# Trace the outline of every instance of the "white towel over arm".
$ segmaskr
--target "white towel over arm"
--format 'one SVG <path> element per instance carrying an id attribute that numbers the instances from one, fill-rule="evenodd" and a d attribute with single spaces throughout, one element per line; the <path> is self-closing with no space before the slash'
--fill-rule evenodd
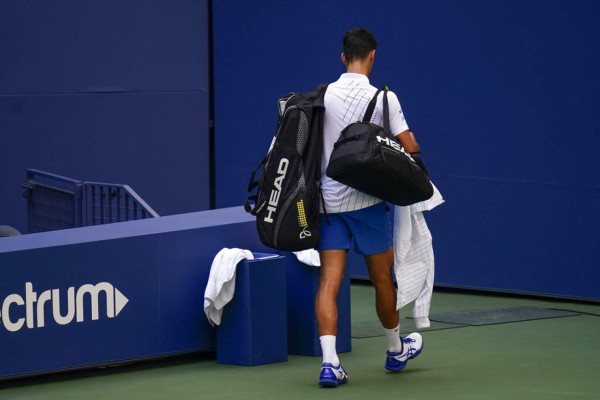
<path id="1" fill-rule="evenodd" d="M 397 304 L 395 309 L 399 309 L 416 300 L 413 311 L 416 327 L 420 329 L 430 327 L 430 322 L 428 318 L 433 288 L 434 276 L 434 257 L 432 243 L 432 237 L 424 218 L 423 211 L 430 210 L 444 201 L 438 189 L 434 186 L 434 194 L 431 199 L 406 207 L 396 206 L 394 218 L 394 271 L 398 287 Z"/>
<path id="2" fill-rule="evenodd" d="M 210 271 L 209 277 L 204 296 L 204 310 L 207 317 L 212 326 L 216 325 L 220 325 L 223 309 L 226 304 L 230 302 L 234 295 L 235 289 L 235 280 L 237 263 L 245 259 L 255 259 L 251 251 L 235 248 L 231 249 L 225 248 L 218 252 L 213 260 Z"/>

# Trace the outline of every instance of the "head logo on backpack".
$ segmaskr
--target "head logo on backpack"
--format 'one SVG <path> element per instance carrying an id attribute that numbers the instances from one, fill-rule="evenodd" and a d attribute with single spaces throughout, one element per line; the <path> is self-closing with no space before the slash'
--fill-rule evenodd
<path id="1" fill-rule="evenodd" d="M 290 93 L 278 100 L 279 115 L 276 133 L 266 156 L 251 174 L 248 189 L 251 194 L 245 204 L 245 210 L 256 216 L 257 229 L 261 242 L 271 248 L 287 251 L 298 251 L 313 248 L 319 243 L 319 209 L 321 199 L 319 187 L 321 158 L 323 146 L 323 133 L 324 97 L 327 85 L 321 85 L 314 91 L 307 93 Z"/>

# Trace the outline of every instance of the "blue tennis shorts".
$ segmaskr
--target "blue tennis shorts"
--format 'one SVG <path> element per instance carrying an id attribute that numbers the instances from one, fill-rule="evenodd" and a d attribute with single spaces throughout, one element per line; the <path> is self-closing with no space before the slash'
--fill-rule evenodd
<path id="1" fill-rule="evenodd" d="M 324 214 L 321 214 L 320 223 L 320 240 L 316 250 L 350 249 L 351 241 L 354 240 L 354 248 L 356 252 L 362 255 L 370 255 L 384 252 L 388 250 L 392 244 L 392 239 L 391 228 L 388 213 L 389 208 L 384 201 L 375 205 L 355 211 L 327 214 L 331 224 L 327 223 Z"/>

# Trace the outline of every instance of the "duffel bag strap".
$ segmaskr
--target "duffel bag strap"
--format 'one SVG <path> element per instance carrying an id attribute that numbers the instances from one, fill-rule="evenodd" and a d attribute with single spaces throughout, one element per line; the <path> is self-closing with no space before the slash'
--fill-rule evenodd
<path id="1" fill-rule="evenodd" d="M 389 113 L 388 99 L 387 94 L 388 90 L 387 86 L 384 85 L 383 89 L 384 93 L 383 102 L 383 122 L 384 132 L 390 137 L 394 137 L 391 132 Z"/>
<path id="2" fill-rule="evenodd" d="M 362 122 L 366 122 L 366 123 L 370 122 L 373 113 L 376 105 L 378 95 L 382 90 L 383 89 L 379 89 L 369 103 L 365 112 Z"/>
<path id="3" fill-rule="evenodd" d="M 383 123 L 384 131 L 392 138 L 391 132 L 389 116 L 389 110 L 387 93 L 389 89 L 385 84 L 382 89 L 378 89 L 376 93 L 369 103 L 366 111 L 362 121 L 367 123 L 371 120 L 376 104 L 378 95 L 382 91 L 384 92 L 383 101 Z"/>

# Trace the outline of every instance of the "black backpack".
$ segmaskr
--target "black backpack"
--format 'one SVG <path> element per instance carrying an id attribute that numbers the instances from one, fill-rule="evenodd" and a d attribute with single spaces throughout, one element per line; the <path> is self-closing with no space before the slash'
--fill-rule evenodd
<path id="1" fill-rule="evenodd" d="M 279 114 L 276 133 L 268 153 L 251 175 L 248 190 L 251 194 L 245 204 L 245 210 L 255 216 L 259 238 L 264 245 L 276 249 L 286 251 L 299 251 L 316 247 L 320 236 L 319 206 L 321 199 L 319 186 L 323 138 L 324 95 L 328 85 L 321 85 L 310 93 L 289 93 L 278 100 Z"/>

